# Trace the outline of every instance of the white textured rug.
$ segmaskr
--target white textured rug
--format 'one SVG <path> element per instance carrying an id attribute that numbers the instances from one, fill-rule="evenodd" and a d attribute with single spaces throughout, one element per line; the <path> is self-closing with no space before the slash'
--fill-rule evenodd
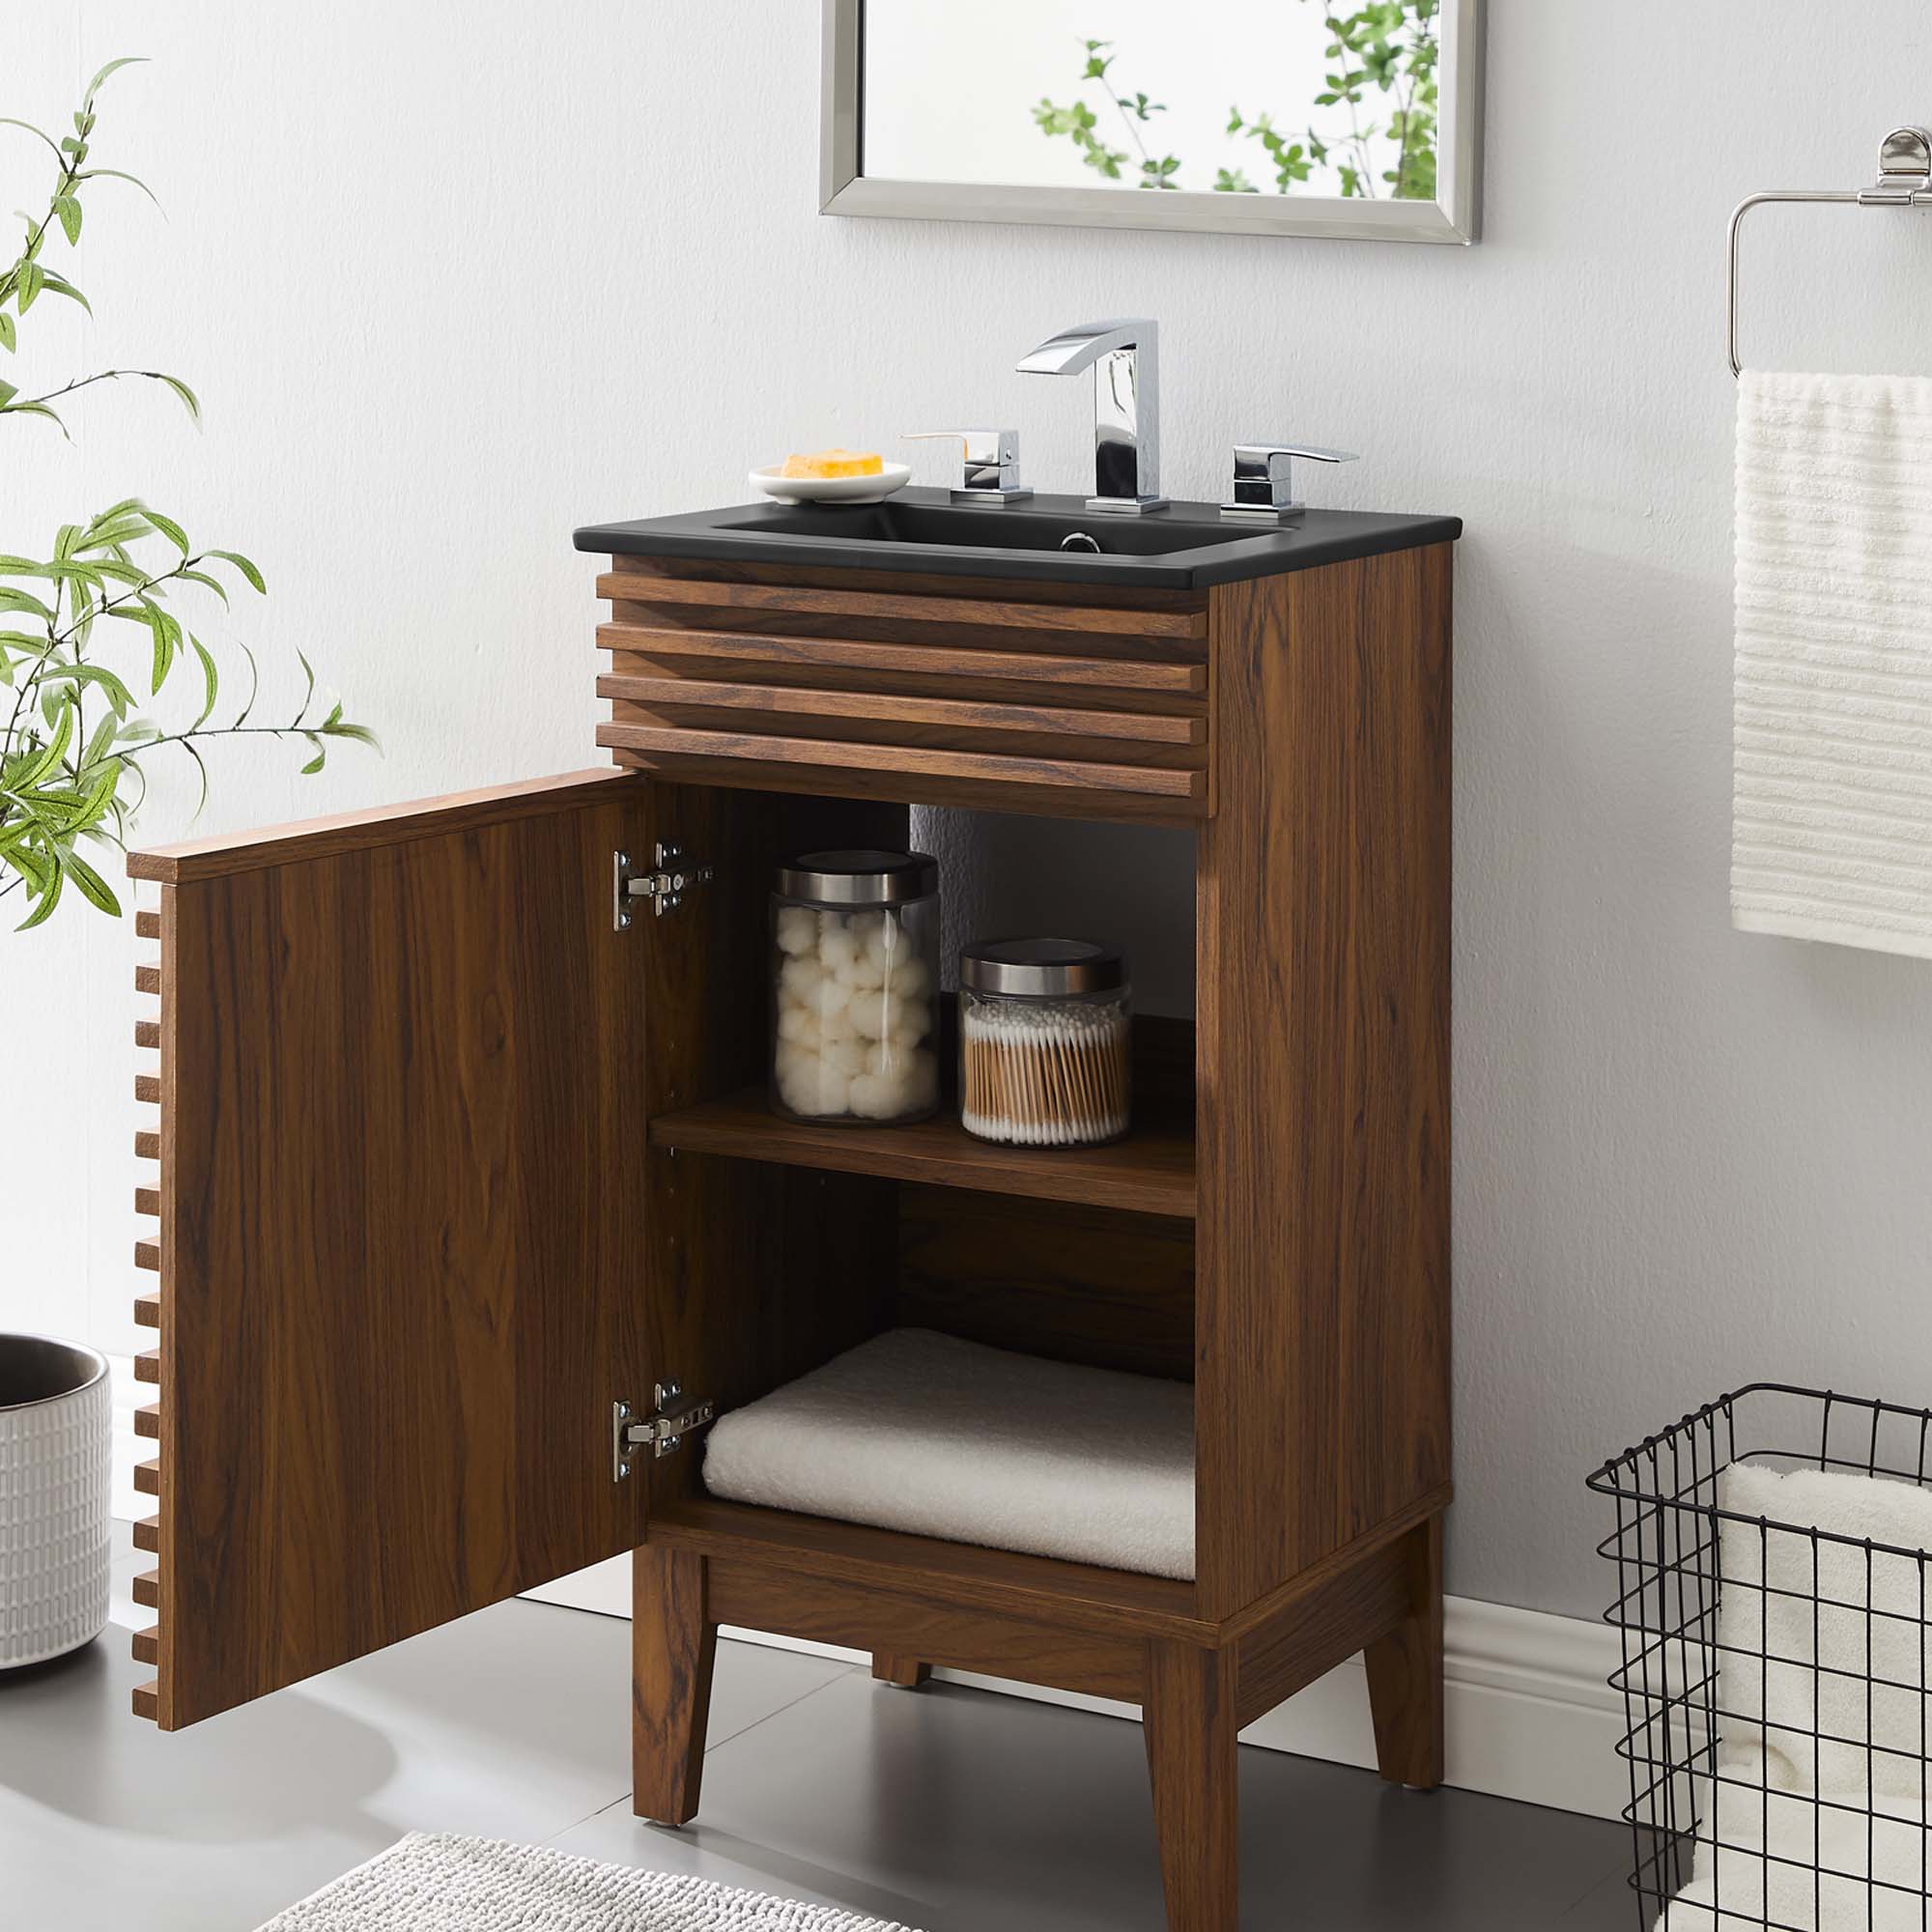
<path id="1" fill-rule="evenodd" d="M 392 1848 L 267 1922 L 258 1932 L 912 1932 L 909 1928 L 817 1906 L 792 1902 L 687 1876 L 616 1866 L 529 1846 L 454 1835 L 412 1833 Z"/>

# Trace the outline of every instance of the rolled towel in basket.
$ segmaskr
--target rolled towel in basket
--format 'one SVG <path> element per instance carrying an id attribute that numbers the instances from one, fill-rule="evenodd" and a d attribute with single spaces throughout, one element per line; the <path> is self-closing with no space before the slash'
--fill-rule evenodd
<path id="1" fill-rule="evenodd" d="M 1932 1770 L 1924 1752 L 1932 1734 L 1932 1576 L 1919 1558 L 1864 1546 L 1890 1545 L 1911 1552 L 1932 1549 L 1932 1493 L 1912 1484 L 1807 1468 L 1787 1472 L 1737 1463 L 1719 1478 L 1719 1507 L 1744 1520 L 1720 1522 L 1715 1774 L 1693 1779 L 1697 1824 L 1692 1881 L 1663 1914 L 1659 1932 L 1722 1932 L 1766 1922 L 1808 1932 L 1922 1932 L 1932 1855 L 1927 1827 Z"/>

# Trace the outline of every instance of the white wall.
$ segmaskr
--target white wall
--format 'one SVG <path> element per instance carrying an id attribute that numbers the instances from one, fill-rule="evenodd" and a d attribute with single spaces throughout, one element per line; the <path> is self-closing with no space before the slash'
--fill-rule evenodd
<path id="1" fill-rule="evenodd" d="M 1236 437 L 1287 430 L 1368 452 L 1319 488 L 1334 503 L 1460 513 L 1457 737 L 1457 1213 L 1459 1485 L 1450 1586 L 1463 1595 L 1581 1613 L 1605 1597 L 1582 1474 L 1602 1455 L 1734 1381 L 1766 1373 L 1926 1399 L 1932 1224 L 1932 972 L 1920 963 L 1731 934 L 1727 924 L 1729 380 L 1721 360 L 1722 220 L 1747 188 L 1862 180 L 1885 127 L 1932 112 L 1932 18 L 1918 0 L 1822 10 L 1802 0 L 1494 0 L 1484 242 L 1474 250 L 825 220 L 815 213 L 817 9 L 803 0 L 268 7 L 232 0 L 14 0 L 0 110 L 56 120 L 87 71 L 127 49 L 158 57 L 110 83 L 99 157 L 153 176 L 170 217 L 100 188 L 76 270 L 100 318 L 73 354 L 179 367 L 209 401 L 199 438 L 159 395 L 109 394 L 81 415 L 77 451 L 10 425 L 0 436 L 0 547 L 134 488 L 266 565 L 272 597 L 237 619 L 270 652 L 302 644 L 389 742 L 384 762 L 343 753 L 312 782 L 278 756 L 225 761 L 207 829 L 524 776 L 591 760 L 591 566 L 568 549 L 574 523 L 736 499 L 749 463 L 827 440 L 890 446 L 897 430 L 970 417 L 1020 422 L 1040 482 L 1081 486 L 1088 390 L 1009 374 L 1016 355 L 1068 320 L 1146 309 L 1164 323 L 1168 482 L 1180 496 L 1215 494 Z M 8 1103 L 0 1174 L 0 1312 L 128 1349 L 130 935 L 78 913 L 52 933 L 0 940 Z M 1763 356 L 1800 365 L 1920 368 L 1932 226 L 1910 214 L 1771 213 L 1749 242 L 1748 337 Z M 38 191 L 31 149 L 0 144 L 9 208 Z M 80 1211 L 43 1224 L 47 1189 L 66 1186 Z M 174 795 L 150 813 L 153 838 L 181 830 Z"/>

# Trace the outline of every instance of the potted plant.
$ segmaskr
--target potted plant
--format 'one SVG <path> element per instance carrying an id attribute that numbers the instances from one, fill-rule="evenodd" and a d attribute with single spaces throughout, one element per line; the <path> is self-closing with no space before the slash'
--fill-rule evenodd
<path id="1" fill-rule="evenodd" d="M 195 626 L 198 601 L 266 588 L 259 569 L 240 552 L 194 544 L 177 522 L 132 496 L 75 521 L 49 525 L 50 540 L 0 554 L 0 901 L 18 894 L 27 928 L 48 920 L 71 889 L 91 906 L 118 916 L 120 899 L 85 848 L 118 848 L 145 790 L 144 763 L 161 753 L 191 757 L 207 786 L 203 751 L 212 741 L 250 734 L 294 738 L 307 751 L 304 773 L 322 770 L 329 739 L 374 740 L 368 730 L 317 700 L 314 672 L 298 651 L 304 697 L 289 723 L 257 718 L 257 662 L 244 644 L 249 696 L 220 723 L 221 656 Z M 40 1662 L 89 1642 L 106 1621 L 111 1429 L 107 1362 L 96 1350 L 41 1337 L 0 1333 L 0 1670 Z M 164 384 L 197 419 L 200 404 L 185 381 L 156 369 L 108 368 L 34 388 L 13 377 L 42 302 L 88 300 L 51 260 L 81 243 L 86 198 L 97 182 L 146 185 L 93 159 L 97 91 L 127 60 L 115 60 L 90 81 L 69 133 L 57 136 L 8 116 L 0 124 L 40 140 L 51 158 L 52 185 L 0 283 L 0 413 L 1 440 L 67 433 L 62 400 L 96 384 L 137 379 Z M 166 724 L 141 715 L 137 692 L 191 692 L 180 719 Z"/>
<path id="2" fill-rule="evenodd" d="M 340 702 L 322 712 L 307 656 L 297 653 L 306 682 L 301 704 L 288 724 L 257 717 L 258 666 L 244 644 L 249 696 L 224 723 L 214 722 L 221 686 L 217 652 L 181 612 L 195 598 L 227 599 L 238 588 L 264 593 L 263 574 L 237 551 L 194 544 L 176 521 L 130 496 L 56 529 L 50 554 L 0 553 L 0 901 L 20 891 L 31 927 L 49 918 L 70 887 L 103 913 L 119 914 L 119 897 L 81 847 L 118 847 L 145 790 L 144 764 L 164 752 L 190 756 L 207 785 L 203 751 L 215 740 L 249 735 L 295 738 L 308 749 L 303 773 L 321 771 L 330 738 L 375 743 L 368 728 L 344 719 Z M 82 238 L 85 196 L 96 182 L 146 185 L 92 158 L 97 92 L 126 58 L 109 63 L 89 82 L 71 133 L 58 137 L 8 116 L 0 124 L 37 137 L 51 155 L 55 180 L 40 213 L 28 217 L 21 252 L 0 279 L 0 369 L 12 370 L 41 300 L 88 302 L 81 291 L 48 263 L 62 237 L 71 251 Z M 95 384 L 128 379 L 163 383 L 198 420 L 199 401 L 185 381 L 159 370 L 111 367 L 27 393 L 25 385 L 0 374 L 0 437 L 67 433 L 58 407 L 64 398 Z M 136 688 L 156 698 L 180 672 L 199 700 L 192 718 L 170 728 L 138 713 Z"/>

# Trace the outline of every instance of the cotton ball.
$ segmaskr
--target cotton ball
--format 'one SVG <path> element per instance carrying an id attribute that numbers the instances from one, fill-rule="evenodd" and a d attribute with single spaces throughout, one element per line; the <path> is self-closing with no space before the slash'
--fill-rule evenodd
<path id="1" fill-rule="evenodd" d="M 857 1075 L 850 1083 L 849 1094 L 851 1110 L 863 1118 L 878 1120 L 889 1119 L 904 1111 L 899 1083 L 872 1072 Z"/>
<path id="2" fill-rule="evenodd" d="M 780 972 L 781 998 L 801 1006 L 810 1004 L 815 990 L 825 978 L 824 968 L 815 956 L 801 955 L 786 958 Z"/>
<path id="3" fill-rule="evenodd" d="M 862 950 L 861 942 L 842 922 L 837 925 L 829 925 L 821 932 L 818 942 L 818 955 L 827 972 L 842 977 L 841 969 L 849 968 Z"/>
<path id="4" fill-rule="evenodd" d="M 897 1009 L 890 1034 L 895 1042 L 907 1049 L 916 1047 L 931 1030 L 932 1010 L 929 1003 L 922 1000 L 906 1000 L 897 1003 Z"/>
<path id="5" fill-rule="evenodd" d="M 821 1050 L 824 1065 L 849 1078 L 865 1075 L 867 1050 L 863 1042 L 854 1037 L 825 1041 Z"/>
<path id="6" fill-rule="evenodd" d="M 930 988 L 930 976 L 925 962 L 917 955 L 895 957 L 889 974 L 887 982 L 895 993 L 908 1002 L 923 998 Z"/>
<path id="7" fill-rule="evenodd" d="M 859 990 L 873 990 L 883 986 L 886 969 L 883 961 L 867 948 L 862 947 L 856 951 L 851 961 L 838 968 L 838 976 L 841 982 Z"/>
<path id="8" fill-rule="evenodd" d="M 781 1041 L 801 1045 L 816 1046 L 821 1035 L 820 1016 L 810 1007 L 785 1005 L 781 1007 L 776 1031 Z"/>
<path id="9" fill-rule="evenodd" d="M 776 936 L 779 947 L 786 955 L 800 955 L 815 950 L 818 938 L 816 915 L 809 907 L 786 906 L 780 909 L 776 923 Z"/>
<path id="10" fill-rule="evenodd" d="M 833 978 L 821 976 L 807 999 L 807 1007 L 822 1024 L 835 1013 L 844 1014 L 850 997 L 848 989 Z"/>
<path id="11" fill-rule="evenodd" d="M 907 1048 L 891 1039 L 882 1039 L 872 1043 L 866 1049 L 866 1072 L 895 1081 L 904 1079 L 910 1055 Z"/>
<path id="12" fill-rule="evenodd" d="M 796 1114 L 809 1115 L 816 1112 L 822 1065 L 816 1055 L 781 1047 L 775 1063 L 781 1100 L 787 1109 Z"/>
<path id="13" fill-rule="evenodd" d="M 849 1009 L 854 1030 L 868 1041 L 890 1037 L 902 1023 L 903 1005 L 893 993 L 883 991 L 856 993 L 851 998 Z"/>
<path id="14" fill-rule="evenodd" d="M 806 1111 L 821 1116 L 836 1116 L 849 1111 L 850 1076 L 825 1060 L 816 1063 L 811 1082 L 812 1103 Z"/>
<path id="15" fill-rule="evenodd" d="M 804 1063 L 816 1058 L 815 1051 L 798 1042 L 781 1041 L 774 1052 L 774 1069 L 781 1084 L 789 1077 L 796 1074 Z"/>
<path id="16" fill-rule="evenodd" d="M 891 918 L 888 913 L 874 911 L 852 914 L 846 922 L 847 927 L 857 945 L 862 948 L 869 948 L 874 942 L 882 923 Z"/>
<path id="17" fill-rule="evenodd" d="M 855 1033 L 848 1007 L 841 997 L 839 1004 L 832 1009 L 814 1014 L 825 1041 L 851 1038 Z M 841 994 L 846 990 L 840 986 Z"/>

